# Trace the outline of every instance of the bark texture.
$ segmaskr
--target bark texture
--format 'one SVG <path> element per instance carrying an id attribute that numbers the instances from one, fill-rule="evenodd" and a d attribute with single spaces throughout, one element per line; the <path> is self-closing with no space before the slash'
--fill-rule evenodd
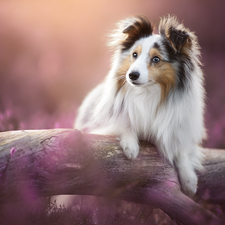
<path id="1" fill-rule="evenodd" d="M 137 159 L 133 160 L 128 160 L 124 155 L 119 145 L 119 141 L 114 137 L 83 134 L 76 130 L 68 129 L 54 129 L 48 130 L 12 131 L 0 133 L 0 202 L 3 203 L 21 200 L 43 196 L 48 196 L 66 194 L 103 196 L 112 198 L 116 198 L 158 207 L 176 221 L 185 224 L 225 224 L 214 215 L 181 192 L 178 178 L 175 170 L 164 158 L 160 156 L 156 148 L 152 145 L 146 142 L 141 142 L 140 152 Z M 197 195 L 193 198 L 213 203 L 225 204 L 225 150 L 220 150 L 204 149 L 206 157 L 204 164 L 205 170 L 199 173 L 199 181 Z"/>

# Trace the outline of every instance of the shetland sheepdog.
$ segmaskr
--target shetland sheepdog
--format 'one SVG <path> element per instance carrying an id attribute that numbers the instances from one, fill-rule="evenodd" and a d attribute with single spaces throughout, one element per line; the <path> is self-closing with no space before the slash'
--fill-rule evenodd
<path id="1" fill-rule="evenodd" d="M 104 82 L 98 85 L 94 90 L 90 92 L 81 105 L 75 124 L 75 128 L 84 131 L 106 135 L 117 135 L 120 139 L 120 144 L 126 157 L 130 159 L 137 158 L 139 151 L 139 140 L 152 141 L 161 153 L 167 158 L 169 162 L 177 168 L 182 189 L 184 193 L 192 195 L 196 192 L 197 186 L 197 176 L 195 171 L 201 169 L 203 156 L 200 145 L 202 141 L 206 136 L 203 117 L 204 109 L 204 99 L 205 93 L 203 85 L 203 74 L 201 69 L 200 54 L 200 48 L 195 34 L 188 29 L 173 16 L 168 16 L 160 20 L 158 31 L 158 35 L 154 33 L 152 25 L 145 16 L 141 15 L 122 20 L 118 24 L 118 28 L 110 34 L 109 45 L 113 48 L 114 54 L 111 69 Z"/>

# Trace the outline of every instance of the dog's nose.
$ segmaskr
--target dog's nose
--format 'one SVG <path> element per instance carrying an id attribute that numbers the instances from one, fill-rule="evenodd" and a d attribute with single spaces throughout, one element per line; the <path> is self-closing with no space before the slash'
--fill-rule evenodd
<path id="1" fill-rule="evenodd" d="M 138 79 L 140 75 L 139 72 L 135 71 L 134 71 L 129 74 L 129 78 L 132 80 L 137 80 Z"/>

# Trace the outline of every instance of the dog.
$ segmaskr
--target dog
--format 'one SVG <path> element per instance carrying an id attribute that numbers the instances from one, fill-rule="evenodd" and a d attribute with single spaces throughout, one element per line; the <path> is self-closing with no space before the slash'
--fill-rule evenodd
<path id="1" fill-rule="evenodd" d="M 75 128 L 82 131 L 106 135 L 115 135 L 120 137 L 120 144 L 126 157 L 130 159 L 135 159 L 139 152 L 139 140 L 151 141 L 171 164 L 177 168 L 181 185 L 183 192 L 189 195 L 193 195 L 197 189 L 197 179 L 196 170 L 202 169 L 203 154 L 200 147 L 203 139 L 206 138 L 206 132 L 204 124 L 205 94 L 203 73 L 201 69 L 200 54 L 200 47 L 198 43 L 196 35 L 187 28 L 174 16 L 168 16 L 161 18 L 158 29 L 158 34 L 153 33 L 153 27 L 146 16 L 142 15 L 138 15 L 118 22 L 118 28 L 110 34 L 109 43 L 114 52 L 111 69 L 105 80 L 87 95 L 80 108 L 75 123 Z"/>

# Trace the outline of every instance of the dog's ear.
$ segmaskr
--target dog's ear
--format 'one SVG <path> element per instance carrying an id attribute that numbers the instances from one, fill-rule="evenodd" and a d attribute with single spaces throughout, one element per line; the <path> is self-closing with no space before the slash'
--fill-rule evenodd
<path id="1" fill-rule="evenodd" d="M 123 51 L 127 50 L 132 47 L 135 42 L 141 38 L 146 37 L 152 35 L 153 28 L 147 17 L 143 15 L 138 15 L 140 16 L 133 17 L 123 20 L 118 23 L 119 28 L 113 31 L 110 35 L 110 39 L 109 46 L 115 47 L 120 49 Z"/>
<path id="2" fill-rule="evenodd" d="M 170 42 L 175 52 L 179 52 L 182 51 L 183 48 L 188 48 L 190 49 L 192 45 L 192 39 L 196 39 L 196 36 L 181 24 L 178 21 L 176 17 L 175 17 L 168 16 L 162 19 L 161 20 L 159 26 L 159 31 L 160 35 L 161 35 Z"/>
<path id="3" fill-rule="evenodd" d="M 130 48 L 135 42 L 141 38 L 147 37 L 151 35 L 152 35 L 153 29 L 153 28 L 147 17 L 143 16 L 138 16 L 133 19 L 133 23 L 126 27 L 123 31 L 124 34 L 127 34 L 127 36 L 125 40 L 123 41 L 122 46 L 123 44 L 123 49 L 121 50 L 126 50 Z"/>

